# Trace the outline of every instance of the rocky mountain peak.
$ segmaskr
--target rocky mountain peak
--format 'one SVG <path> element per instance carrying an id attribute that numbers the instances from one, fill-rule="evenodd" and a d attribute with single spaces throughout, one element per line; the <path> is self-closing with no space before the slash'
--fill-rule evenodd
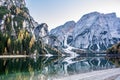
<path id="1" fill-rule="evenodd" d="M 115 12 L 106 14 L 104 14 L 108 17 L 116 18 L 117 17 Z"/>
<path id="2" fill-rule="evenodd" d="M 36 37 L 37 41 L 39 38 L 43 38 L 47 36 L 48 34 L 48 25 L 46 23 L 42 23 L 36 27 L 34 31 L 34 33 Z"/>
<path id="3" fill-rule="evenodd" d="M 50 32 L 50 34 L 53 34 L 57 36 L 62 34 L 63 35 L 67 33 L 71 33 L 70 32 L 72 33 L 73 29 L 74 28 L 76 23 L 73 21 L 69 21 L 64 24 L 55 28 L 56 29 L 52 29 Z"/>
<path id="4" fill-rule="evenodd" d="M 101 50 L 106 49 L 111 45 L 119 41 L 120 36 L 117 35 L 119 35 L 118 32 L 119 34 L 118 30 L 120 26 L 119 19 L 117 18 L 115 13 L 104 14 L 102 13 L 96 13 L 92 12 L 94 13 L 90 13 L 85 16 L 82 17 L 77 23 L 74 29 L 73 36 L 74 34 L 74 39 L 73 46 L 77 47 L 78 48 L 88 48 L 90 50 L 99 50 L 97 51 Z M 87 16 L 88 16 L 90 17 L 87 18 L 83 18 Z M 115 37 L 116 41 L 113 40 Z"/>
<path id="5" fill-rule="evenodd" d="M 72 27 L 72 32 L 69 32 L 71 31 L 65 29 L 65 28 L 60 26 L 56 28 L 51 31 L 51 34 L 56 35 L 60 35 L 56 38 L 58 38 L 58 40 L 66 41 L 64 40 L 67 39 L 68 43 L 70 42 L 70 44 L 69 45 L 76 48 L 83 49 L 87 49 L 92 51 L 96 51 L 105 50 L 112 45 L 116 43 L 120 40 L 120 18 L 117 17 L 115 13 L 110 13 L 106 14 L 97 12 L 92 12 L 87 14 L 86 14 L 81 17 L 81 18 L 78 22 L 74 24 L 74 27 Z M 64 35 L 67 35 L 69 33 L 73 33 L 69 35 L 71 36 L 66 36 L 67 38 L 64 37 Z M 66 33 L 63 34 L 59 34 L 63 32 L 64 32 Z M 71 29 L 69 28 L 71 27 L 67 26 L 68 29 Z M 56 34 L 55 32 L 56 30 Z M 63 31 L 60 31 L 61 30 Z M 64 38 L 61 38 L 62 37 Z"/>
<path id="6" fill-rule="evenodd" d="M 73 21 L 69 21 L 64 24 L 60 26 L 56 27 L 56 28 L 51 30 L 49 35 L 52 36 L 54 36 L 53 40 L 50 40 L 50 45 L 60 46 L 59 45 L 65 46 L 63 45 L 65 45 L 65 41 L 64 40 L 69 36 L 71 36 L 76 23 Z M 51 37 L 51 39 L 52 39 L 52 38 Z M 54 43 L 54 41 L 55 41 L 55 42 Z"/>

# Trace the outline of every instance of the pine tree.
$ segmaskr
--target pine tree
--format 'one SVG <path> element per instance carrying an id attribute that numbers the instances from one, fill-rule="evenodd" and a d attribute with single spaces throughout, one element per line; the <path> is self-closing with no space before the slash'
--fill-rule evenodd
<path id="1" fill-rule="evenodd" d="M 11 43 L 11 39 L 9 38 L 8 37 L 7 46 L 10 47 Z"/>

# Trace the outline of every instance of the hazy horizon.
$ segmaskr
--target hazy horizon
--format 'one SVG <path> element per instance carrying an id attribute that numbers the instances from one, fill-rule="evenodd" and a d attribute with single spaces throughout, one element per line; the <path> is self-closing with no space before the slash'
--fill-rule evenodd
<path id="1" fill-rule="evenodd" d="M 30 0 L 26 0 L 27 8 L 28 6 L 31 15 L 35 20 L 36 21 L 40 24 L 41 23 L 47 23 L 49 27 L 49 30 L 51 30 L 51 29 L 61 25 L 68 21 L 74 20 L 76 22 L 85 14 L 92 12 L 96 12 L 95 11 L 102 13 L 110 13 L 115 12 L 118 17 L 120 17 L 120 4 L 119 6 L 120 0 L 92 0 L 91 1 L 85 0 L 40 0 L 36 1 Z"/>

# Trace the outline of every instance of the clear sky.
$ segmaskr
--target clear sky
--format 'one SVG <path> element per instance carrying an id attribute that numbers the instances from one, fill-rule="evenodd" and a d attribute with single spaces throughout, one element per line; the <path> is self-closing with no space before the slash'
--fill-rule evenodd
<path id="1" fill-rule="evenodd" d="M 68 21 L 74 20 L 76 23 L 84 14 L 96 11 L 103 13 L 109 13 L 116 12 L 117 16 L 120 17 L 120 0 L 26 0 L 27 8 L 28 6 L 31 16 L 39 23 L 47 23 L 49 27 L 49 30 L 63 24 Z"/>

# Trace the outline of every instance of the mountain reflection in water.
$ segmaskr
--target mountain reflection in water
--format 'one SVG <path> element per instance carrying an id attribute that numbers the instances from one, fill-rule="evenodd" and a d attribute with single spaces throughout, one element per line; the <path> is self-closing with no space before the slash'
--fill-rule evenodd
<path id="1" fill-rule="evenodd" d="M 36 59 L 28 58 L 22 58 L 6 59 L 0 59 L 0 80 L 31 80 L 48 80 L 49 77 L 49 80 L 50 80 L 55 77 L 61 77 L 70 75 L 74 74 L 78 74 L 86 72 L 88 72 L 96 70 L 99 70 L 113 68 L 117 67 L 110 61 L 103 57 L 77 57 L 73 58 L 67 57 L 59 57 L 55 56 L 49 57 L 43 57 L 41 56 Z"/>

